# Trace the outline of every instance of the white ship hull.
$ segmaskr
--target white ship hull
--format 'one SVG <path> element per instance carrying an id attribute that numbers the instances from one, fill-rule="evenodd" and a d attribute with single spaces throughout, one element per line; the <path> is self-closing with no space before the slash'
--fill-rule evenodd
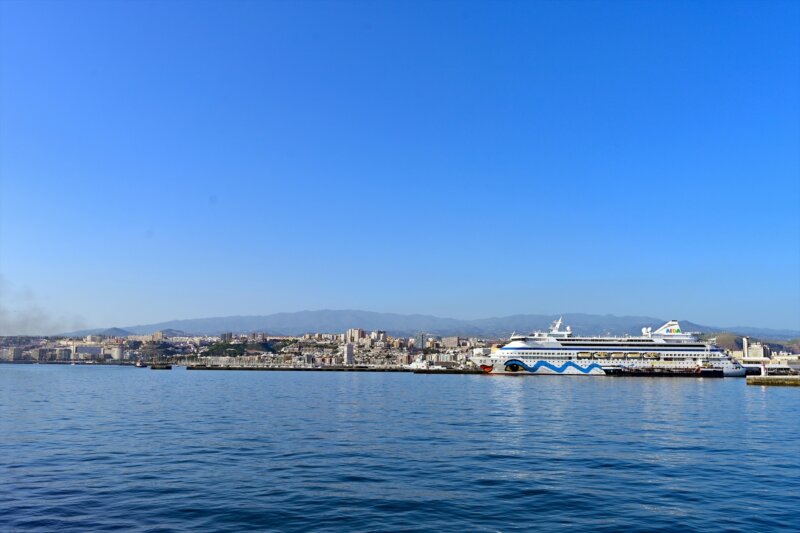
<path id="1" fill-rule="evenodd" d="M 495 374 L 527 374 L 550 375 L 605 375 L 605 372 L 601 366 L 595 363 L 590 363 L 567 361 L 548 361 L 544 360 L 528 361 L 523 361 L 517 358 L 491 358 L 482 362 L 481 367 L 485 372 Z"/>
<path id="2" fill-rule="evenodd" d="M 609 373 L 621 371 L 654 371 L 684 373 L 699 372 L 704 369 L 711 370 L 722 370 L 724 377 L 745 377 L 746 369 L 733 364 L 726 364 L 706 362 L 700 364 L 691 360 L 676 362 L 669 361 L 635 362 L 620 360 L 608 360 L 601 362 L 593 362 L 565 360 L 544 360 L 540 359 L 520 362 L 517 358 L 493 357 L 472 359 L 476 364 L 487 373 L 496 374 L 523 375 L 527 374 L 550 375 L 603 376 Z"/>
<path id="3" fill-rule="evenodd" d="M 701 374 L 705 371 L 721 371 L 725 377 L 743 377 L 746 373 L 745 368 L 731 358 L 720 348 L 712 344 L 699 342 L 689 334 L 682 333 L 677 322 L 671 321 L 652 334 L 646 329 L 641 337 L 572 337 L 569 328 L 561 332 L 559 320 L 548 333 L 536 333 L 529 336 L 512 336 L 509 343 L 488 355 L 473 357 L 473 362 L 488 374 L 515 374 L 603 376 L 608 373 L 631 372 L 673 373 L 678 374 L 696 373 Z"/>

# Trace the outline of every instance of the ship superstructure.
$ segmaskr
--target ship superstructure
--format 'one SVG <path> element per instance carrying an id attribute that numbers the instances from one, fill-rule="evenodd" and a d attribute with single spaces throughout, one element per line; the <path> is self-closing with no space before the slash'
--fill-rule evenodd
<path id="1" fill-rule="evenodd" d="M 547 332 L 535 332 L 528 335 L 512 335 L 507 344 L 484 356 L 473 357 L 473 362 L 488 373 L 516 374 L 520 373 L 582 375 L 604 375 L 608 373 L 624 371 L 701 372 L 705 369 L 721 370 L 726 377 L 745 376 L 745 368 L 712 342 L 701 342 L 693 334 L 683 332 L 678 321 L 673 319 L 654 331 L 650 328 L 643 328 L 641 336 L 573 336 L 569 326 L 562 329 L 563 321 L 560 317 Z"/>

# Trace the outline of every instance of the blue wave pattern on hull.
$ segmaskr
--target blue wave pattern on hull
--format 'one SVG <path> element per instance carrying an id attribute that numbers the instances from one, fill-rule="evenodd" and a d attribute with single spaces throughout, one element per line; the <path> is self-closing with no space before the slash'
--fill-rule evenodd
<path id="1" fill-rule="evenodd" d="M 605 373 L 600 365 L 596 363 L 592 363 L 586 367 L 582 367 L 571 361 L 566 362 L 560 366 L 556 366 L 546 361 L 537 361 L 532 367 L 517 359 L 512 359 L 505 362 L 503 366 L 507 366 L 511 364 L 516 364 L 523 368 L 527 371 L 533 373 L 537 372 L 542 367 L 549 369 L 557 373 L 564 373 L 567 368 L 572 367 L 585 374 L 590 374 L 592 370 L 597 369 L 604 373 Z"/>

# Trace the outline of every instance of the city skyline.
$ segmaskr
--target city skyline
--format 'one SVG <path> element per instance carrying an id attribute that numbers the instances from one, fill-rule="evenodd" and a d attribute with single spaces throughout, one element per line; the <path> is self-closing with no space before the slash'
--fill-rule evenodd
<path id="1" fill-rule="evenodd" d="M 360 309 L 469 319 L 527 313 L 573 312 L 687 318 L 701 324 L 800 329 L 800 43 L 796 37 L 800 5 L 789 2 L 717 4 L 555 3 L 231 3 L 180 3 L 2 2 L 0 16 L 0 334 L 33 333 L 31 324 L 56 332 L 214 316 L 255 315 L 315 309 Z"/>

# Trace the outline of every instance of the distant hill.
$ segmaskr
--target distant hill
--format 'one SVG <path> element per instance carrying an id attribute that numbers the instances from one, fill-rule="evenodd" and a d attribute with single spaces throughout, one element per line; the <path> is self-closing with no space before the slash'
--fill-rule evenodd
<path id="1" fill-rule="evenodd" d="M 575 334 L 582 335 L 608 334 L 613 335 L 639 335 L 643 327 L 658 327 L 668 320 L 644 316 L 593 315 L 580 313 L 550 314 L 525 314 L 470 320 L 464 320 L 417 314 L 409 315 L 352 310 L 321 310 L 289 313 L 279 313 L 261 316 L 235 316 L 177 320 L 108 330 L 87 330 L 71 333 L 75 335 L 96 334 L 105 331 L 124 331 L 130 334 L 148 334 L 162 330 L 171 335 L 193 334 L 206 335 L 216 335 L 223 332 L 243 333 L 254 332 L 264 332 L 277 335 L 296 335 L 313 332 L 341 333 L 350 328 L 361 328 L 367 330 L 384 330 L 394 336 L 409 336 L 421 332 L 437 335 L 453 335 L 503 338 L 514 332 L 524 333 L 547 328 L 558 316 L 563 316 L 565 324 L 571 326 Z M 682 319 L 681 324 L 684 330 L 708 333 L 723 331 L 765 339 L 785 340 L 800 337 L 800 331 L 744 327 L 723 327 L 705 326 Z"/>
<path id="2" fill-rule="evenodd" d="M 800 353 L 800 338 L 780 338 L 773 336 L 764 336 L 748 335 L 753 341 L 757 340 L 768 346 L 774 351 L 787 351 L 795 353 Z M 742 334 L 726 332 L 715 332 L 705 334 L 701 337 L 705 340 L 712 338 L 716 339 L 716 344 L 724 348 L 731 350 L 743 350 Z"/>
<path id="3" fill-rule="evenodd" d="M 115 327 L 103 330 L 95 334 L 99 335 L 111 337 L 126 337 L 133 334 L 133 333 L 127 330 L 119 328 Z"/>
<path id="4" fill-rule="evenodd" d="M 706 333 L 700 337 L 704 340 L 708 340 L 710 337 L 716 339 L 716 343 L 717 345 L 729 350 L 741 350 L 743 345 L 742 340 L 742 336 L 726 332 L 713 332 L 711 333 Z"/>
<path id="5" fill-rule="evenodd" d="M 139 334 L 131 328 L 132 329 L 123 329 L 117 327 L 107 328 L 108 329 L 99 328 L 80 330 L 68 333 L 63 335 L 75 337 L 81 337 L 89 335 L 94 335 L 106 337 L 126 337 Z M 187 335 L 183 331 L 171 329 L 162 330 L 167 337 L 183 336 Z M 151 332 L 146 333 L 149 334 L 160 330 L 156 329 Z"/>
<path id="6" fill-rule="evenodd" d="M 180 337 L 187 336 L 187 333 L 185 331 L 181 330 L 166 328 L 167 329 L 155 330 L 157 331 L 161 331 L 164 335 L 166 337 Z"/>
<path id="7" fill-rule="evenodd" d="M 432 333 L 454 331 L 463 325 L 463 321 L 424 315 L 406 315 L 350 310 L 323 310 L 321 311 L 304 311 L 293 313 L 280 313 L 263 316 L 237 316 L 176 320 L 154 324 L 133 326 L 125 328 L 138 334 L 147 334 L 158 330 L 175 329 L 195 334 L 218 334 L 222 332 L 265 332 L 282 335 L 294 335 L 312 332 L 340 333 L 350 328 L 360 328 L 370 330 L 381 329 L 396 335 L 408 333 L 412 334 L 424 330 Z"/>
<path id="8" fill-rule="evenodd" d="M 135 334 L 131 331 L 116 327 L 110 328 L 97 328 L 74 331 L 63 335 L 75 337 L 81 337 L 89 335 L 96 335 L 108 337 L 126 337 Z"/>

